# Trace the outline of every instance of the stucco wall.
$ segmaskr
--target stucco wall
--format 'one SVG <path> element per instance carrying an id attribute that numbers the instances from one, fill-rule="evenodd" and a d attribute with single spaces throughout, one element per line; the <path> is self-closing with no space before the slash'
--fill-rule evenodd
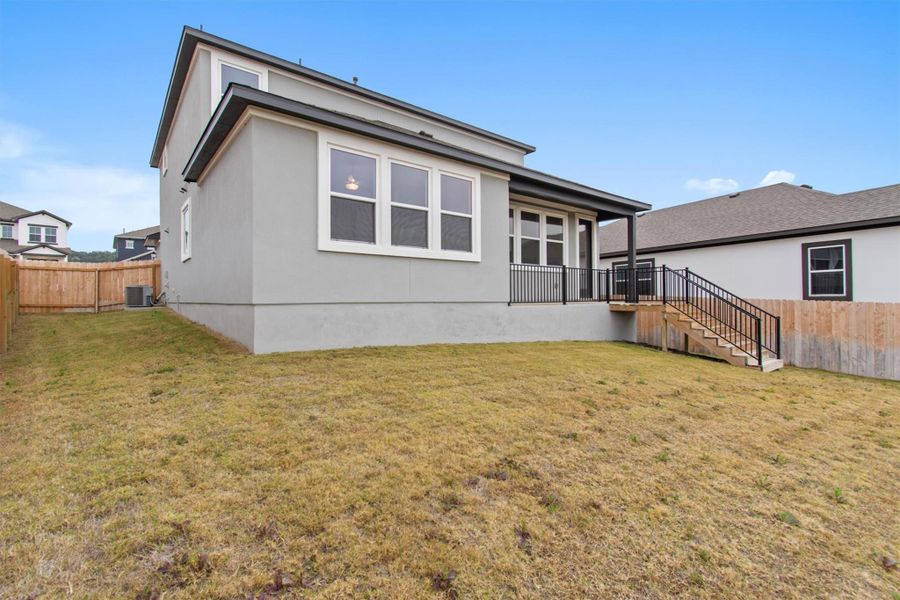
<path id="1" fill-rule="evenodd" d="M 672 268 L 689 268 L 741 297 L 802 300 L 803 270 L 801 247 L 803 243 L 845 239 L 852 239 L 852 267 L 853 301 L 900 302 L 900 227 L 881 228 L 757 242 L 652 254 L 639 254 L 638 258 L 654 258 L 656 266 L 665 265 Z M 601 260 L 601 268 L 609 268 L 611 262 L 625 259 L 615 258 Z"/>

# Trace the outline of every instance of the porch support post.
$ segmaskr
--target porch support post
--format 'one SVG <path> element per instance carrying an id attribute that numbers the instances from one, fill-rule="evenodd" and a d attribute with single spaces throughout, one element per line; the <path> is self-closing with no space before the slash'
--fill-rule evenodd
<path id="1" fill-rule="evenodd" d="M 626 302 L 638 302 L 637 287 L 636 264 L 636 239 L 637 235 L 636 228 L 636 215 L 632 214 L 626 217 L 627 237 L 627 251 Z"/>

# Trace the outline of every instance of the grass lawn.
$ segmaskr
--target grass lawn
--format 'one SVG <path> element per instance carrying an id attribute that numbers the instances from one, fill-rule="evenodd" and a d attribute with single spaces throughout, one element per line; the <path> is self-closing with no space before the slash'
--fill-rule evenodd
<path id="1" fill-rule="evenodd" d="M 11 352 L 0 357 L 0 597 L 264 598 L 580 598 L 585 597 L 898 598 L 900 574 L 882 565 L 883 557 L 900 561 L 900 384 L 791 368 L 772 374 L 616 343 L 547 343 L 364 349 L 249 356 L 165 311 L 93 315 L 32 316 L 21 319 Z"/>

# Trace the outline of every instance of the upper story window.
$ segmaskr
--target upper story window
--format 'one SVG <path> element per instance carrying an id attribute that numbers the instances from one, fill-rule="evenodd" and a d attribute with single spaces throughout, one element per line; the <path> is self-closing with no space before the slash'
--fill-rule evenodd
<path id="1" fill-rule="evenodd" d="M 167 145 L 163 150 L 161 157 L 160 164 L 160 169 L 162 176 L 166 176 L 168 168 L 168 156 Z"/>
<path id="2" fill-rule="evenodd" d="M 803 262 L 803 298 L 807 300 L 852 300 L 851 239 L 829 241 L 802 244 Z"/>
<path id="3" fill-rule="evenodd" d="M 475 261 L 480 259 L 478 242 L 479 200 L 478 172 L 437 158 L 347 136 L 322 133 L 321 137 L 320 170 L 319 249 L 383 255 Z"/>
<path id="4" fill-rule="evenodd" d="M 13 239 L 13 225 L 8 223 L 2 223 L 0 226 L 0 239 Z"/>
<path id="5" fill-rule="evenodd" d="M 515 263 L 554 266 L 566 265 L 566 246 L 568 242 L 566 232 L 567 219 L 564 214 L 537 208 L 514 206 L 510 211 L 510 262 Z"/>
<path id="6" fill-rule="evenodd" d="M 29 225 L 29 237 L 28 239 L 29 243 L 42 243 L 42 227 L 37 225 Z"/>
<path id="7" fill-rule="evenodd" d="M 124 247 L 129 250 L 134 249 L 134 240 L 128 239 L 127 240 L 126 238 Z"/>
<path id="8" fill-rule="evenodd" d="M 268 87 L 268 70 L 263 66 L 243 58 L 224 53 L 217 50 L 212 50 L 212 68 L 211 107 L 214 112 L 221 98 L 231 83 L 244 85 L 266 91 Z"/>
<path id="9" fill-rule="evenodd" d="M 57 244 L 57 227 L 44 227 L 44 242 L 50 244 Z"/>

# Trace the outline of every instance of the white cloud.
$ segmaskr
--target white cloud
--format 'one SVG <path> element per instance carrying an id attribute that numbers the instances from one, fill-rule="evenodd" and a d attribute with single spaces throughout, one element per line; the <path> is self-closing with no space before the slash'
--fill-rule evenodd
<path id="1" fill-rule="evenodd" d="M 784 170 L 772 170 L 759 182 L 759 187 L 771 185 L 779 183 L 793 183 L 796 177 L 794 173 Z"/>
<path id="2" fill-rule="evenodd" d="M 37 136 L 34 132 L 26 128 L 11 123 L 0 121 L 0 160 L 7 160 L 20 158 L 25 156 L 31 152 L 35 143 Z"/>
<path id="3" fill-rule="evenodd" d="M 16 124 L 0 121 L 0 200 L 31 210 L 47 210 L 73 223 L 69 236 L 69 245 L 77 250 L 108 249 L 112 244 L 112 237 L 124 228 L 131 230 L 150 226 L 159 222 L 158 197 L 158 180 L 155 170 L 122 168 L 101 164 L 87 164 L 59 159 L 60 150 L 47 145 L 39 133 Z"/>
<path id="4" fill-rule="evenodd" d="M 17 170 L 1 196 L 4 200 L 31 210 L 45 209 L 73 222 L 72 234 L 108 234 L 110 245 L 112 236 L 123 228 L 134 229 L 158 223 L 158 184 L 154 172 L 140 173 L 133 170 L 100 166 L 92 166 L 52 161 L 37 161 Z"/>
<path id="5" fill-rule="evenodd" d="M 693 178 L 685 182 L 685 188 L 691 190 L 698 190 L 711 195 L 719 195 L 734 191 L 738 189 L 739 185 L 735 179 L 729 178 L 712 178 L 704 180 Z"/>

